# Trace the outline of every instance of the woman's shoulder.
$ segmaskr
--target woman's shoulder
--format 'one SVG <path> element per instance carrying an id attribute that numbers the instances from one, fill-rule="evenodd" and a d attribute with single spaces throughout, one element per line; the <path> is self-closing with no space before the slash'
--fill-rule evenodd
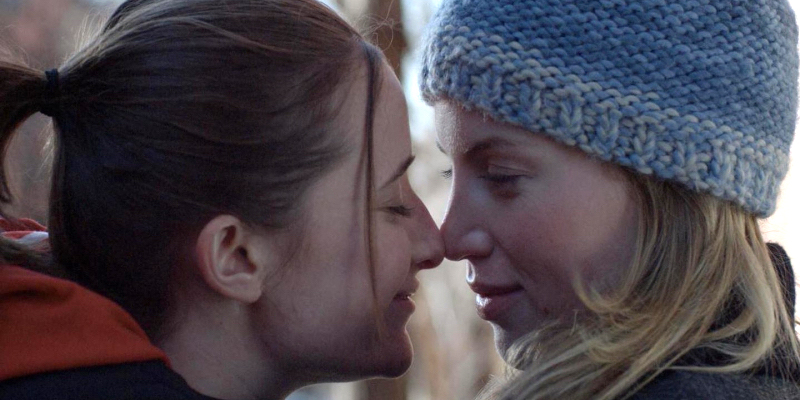
<path id="1" fill-rule="evenodd" d="M 200 394 L 191 389 L 183 379 L 160 361 L 142 362 L 89 367 L 42 373 L 0 382 L 0 400 L 52 399 L 57 400 L 98 400 L 103 399 L 134 400 L 216 400 Z"/>
<path id="2" fill-rule="evenodd" d="M 767 375 L 756 375 L 750 376 L 742 374 L 710 373 L 689 371 L 666 371 L 634 395 L 630 400 L 647 400 L 651 399 L 668 400 L 719 400 L 800 400 L 800 386 L 790 381 Z"/>

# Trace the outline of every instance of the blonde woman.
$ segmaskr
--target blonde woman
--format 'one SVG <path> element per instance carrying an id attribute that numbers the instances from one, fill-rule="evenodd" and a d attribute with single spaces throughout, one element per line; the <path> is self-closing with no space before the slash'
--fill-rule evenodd
<path id="1" fill-rule="evenodd" d="M 800 399 L 800 355 L 793 322 L 794 281 L 785 256 L 772 262 L 756 221 L 773 213 L 781 180 L 786 174 L 796 118 L 797 90 L 797 31 L 793 14 L 785 0 L 710 1 L 619 0 L 445 0 L 430 28 L 421 79 L 424 97 L 435 107 L 439 145 L 452 160 L 452 195 L 442 229 L 447 258 L 467 261 L 467 281 L 476 294 L 478 314 L 492 324 L 498 351 L 516 373 L 486 390 L 485 397 L 503 399 Z"/>

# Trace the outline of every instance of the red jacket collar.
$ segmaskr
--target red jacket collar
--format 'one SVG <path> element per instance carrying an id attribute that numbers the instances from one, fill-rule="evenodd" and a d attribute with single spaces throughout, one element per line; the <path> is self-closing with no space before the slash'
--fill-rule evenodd
<path id="1" fill-rule="evenodd" d="M 151 343 L 145 333 L 128 313 L 115 303 L 73 282 L 48 276 L 19 267 L 6 265 L 0 267 L 0 380 L 38 373 L 83 367 L 153 360 L 161 360 L 168 364 L 167 356 Z M 9 225 L 9 221 L 2 221 L 0 227 L 7 230 L 4 235 L 14 238 L 31 238 L 31 231 L 12 231 L 16 228 L 34 228 L 34 232 L 43 232 L 43 227 L 30 225 Z"/>

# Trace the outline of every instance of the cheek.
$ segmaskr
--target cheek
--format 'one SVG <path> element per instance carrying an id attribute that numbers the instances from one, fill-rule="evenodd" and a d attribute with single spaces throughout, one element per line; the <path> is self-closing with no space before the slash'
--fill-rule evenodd
<path id="1" fill-rule="evenodd" d="M 340 321 L 344 317 L 353 317 L 359 307 L 370 307 L 369 272 L 367 265 L 362 225 L 353 219 L 357 216 L 348 210 L 338 210 L 321 216 L 313 215 L 303 229 L 298 231 L 297 245 L 287 250 L 286 262 L 281 265 L 282 271 L 273 274 L 270 278 L 266 292 L 267 303 L 272 309 L 268 316 L 274 315 L 278 318 L 269 323 L 299 332 L 316 330 L 324 331 L 324 326 Z"/>
<path id="2" fill-rule="evenodd" d="M 556 191 L 545 189 L 535 195 L 498 208 L 503 217 L 496 220 L 495 234 L 505 238 L 498 241 L 508 254 L 530 268 L 541 268 L 548 265 L 558 264 L 574 250 L 575 246 L 579 245 L 582 228 L 581 217 L 575 213 L 574 197 L 563 196 Z"/>
<path id="3" fill-rule="evenodd" d="M 518 202 L 497 208 L 495 235 L 499 235 L 498 243 L 514 265 L 541 291 L 548 291 L 549 295 L 562 298 L 573 293 L 571 282 L 578 274 L 591 281 L 597 278 L 615 275 L 617 271 L 627 266 L 632 254 L 636 222 L 636 210 L 624 184 L 620 182 L 600 182 L 591 179 L 574 182 L 568 186 L 557 185 L 543 188 Z"/>
<path id="4" fill-rule="evenodd" d="M 559 197 L 557 203 L 551 203 L 546 214 L 551 216 L 542 221 L 542 231 L 548 238 L 543 241 L 560 256 L 562 267 L 572 276 L 580 275 L 587 283 L 616 276 L 629 264 L 633 251 L 637 221 L 637 208 L 628 191 L 627 184 L 618 180 L 596 178 L 580 182 L 568 193 Z"/>
<path id="5" fill-rule="evenodd" d="M 595 200 L 582 205 L 583 214 L 577 223 L 582 224 L 580 232 L 581 251 L 576 253 L 585 257 L 582 263 L 587 269 L 586 273 L 590 279 L 594 275 L 613 275 L 614 272 L 626 267 L 632 255 L 637 224 L 637 206 L 630 196 L 626 186 L 622 182 L 614 181 L 586 195 Z"/>
<path id="6" fill-rule="evenodd" d="M 405 231 L 399 224 L 385 223 L 378 223 L 374 233 L 375 265 L 374 264 L 377 292 L 382 306 L 389 303 L 408 278 L 411 265 L 411 248 L 409 238 Z"/>
<path id="7" fill-rule="evenodd" d="M 575 297 L 571 282 L 571 267 L 567 259 L 570 255 L 571 239 L 571 224 L 565 224 L 563 210 L 559 202 L 541 198 L 532 202 L 529 195 L 526 201 L 512 202 L 492 210 L 495 216 L 489 220 L 493 225 L 492 233 L 495 247 L 492 256 L 492 265 L 508 265 L 515 271 L 520 283 L 524 288 L 529 301 L 525 312 L 517 316 L 519 333 L 526 332 L 544 321 L 556 316 L 570 314 L 571 310 L 578 307 L 579 301 Z"/>

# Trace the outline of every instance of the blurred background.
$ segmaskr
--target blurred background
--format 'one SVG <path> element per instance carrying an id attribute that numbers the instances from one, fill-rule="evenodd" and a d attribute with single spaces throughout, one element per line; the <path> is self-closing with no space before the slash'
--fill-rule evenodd
<path id="1" fill-rule="evenodd" d="M 441 267 L 421 273 L 422 287 L 416 296 L 417 310 L 410 320 L 409 330 L 415 346 L 416 357 L 409 372 L 400 379 L 391 380 L 377 379 L 353 383 L 315 385 L 293 393 L 290 400 L 439 400 L 472 399 L 491 376 L 502 373 L 502 363 L 495 354 L 490 326 L 477 318 L 474 308 L 474 296 L 464 282 L 464 265 L 446 261 Z M 448 161 L 435 149 L 432 109 L 420 101 L 417 81 L 420 53 L 420 42 L 426 23 L 441 0 L 326 0 L 328 4 L 355 25 L 371 33 L 373 41 L 382 48 L 404 85 L 409 102 L 411 125 L 417 159 L 410 172 L 413 186 L 431 210 L 435 219 L 442 221 L 450 188 L 439 172 L 448 168 Z M 29 64 L 42 70 L 55 67 L 76 48 L 81 38 L 91 32 L 123 0 L 0 0 L 0 47 L 25 55 Z M 45 222 L 49 167 L 46 145 L 51 136 L 49 120 L 37 114 L 24 125 L 9 149 L 8 169 L 16 202 L 10 211 L 15 215 Z M 800 264 L 800 163 L 800 141 L 795 140 L 792 151 L 795 161 L 783 186 L 776 213 L 761 225 L 767 239 L 784 245 L 796 265 Z M 789 0 L 795 10 L 800 6 L 800 0 Z"/>

